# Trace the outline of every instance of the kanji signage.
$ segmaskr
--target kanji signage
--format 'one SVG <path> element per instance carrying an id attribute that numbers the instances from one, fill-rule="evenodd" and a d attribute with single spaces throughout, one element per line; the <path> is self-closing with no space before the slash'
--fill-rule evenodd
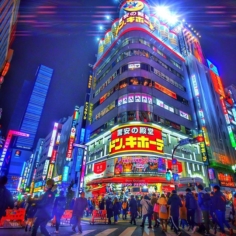
<path id="1" fill-rule="evenodd" d="M 117 127 L 111 131 L 111 140 L 109 146 L 109 154 L 112 155 L 120 153 L 134 152 L 135 151 L 140 152 L 159 153 L 163 153 L 164 145 L 162 138 L 162 129 L 153 125 L 135 124 L 129 124 L 123 126 Z"/>
<path id="2" fill-rule="evenodd" d="M 135 12 L 130 12 L 126 14 L 120 19 L 118 27 L 117 27 L 115 35 L 117 36 L 122 28 L 127 24 L 133 23 L 146 24 L 152 32 L 155 29 L 148 16 L 142 12 L 137 12 L 133 11 Z"/>
<path id="3" fill-rule="evenodd" d="M 102 161 L 104 162 L 99 162 L 94 164 L 94 173 L 96 174 L 100 174 L 106 170 L 106 161 Z"/>

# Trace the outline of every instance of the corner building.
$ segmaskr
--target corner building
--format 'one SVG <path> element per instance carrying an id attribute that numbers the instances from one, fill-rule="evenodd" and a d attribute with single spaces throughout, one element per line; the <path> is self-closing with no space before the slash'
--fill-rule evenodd
<path id="1" fill-rule="evenodd" d="M 90 138 L 87 144 L 89 148 L 86 164 L 86 171 L 85 182 L 87 189 L 95 196 L 114 191 L 119 192 L 129 191 L 134 192 L 158 192 L 169 191 L 174 188 L 174 180 L 166 180 L 166 172 L 168 168 L 178 174 L 180 178 L 186 177 L 197 178 L 207 184 L 207 172 L 206 165 L 203 161 L 203 154 L 199 144 L 182 146 L 177 149 L 174 156 L 179 162 L 173 167 L 171 159 L 173 149 L 181 139 L 192 138 L 200 134 L 197 117 L 194 111 L 194 105 L 186 63 L 186 59 L 180 46 L 180 36 L 183 32 L 180 23 L 172 26 L 158 16 L 151 13 L 147 1 L 122 1 L 119 18 L 112 23 L 111 29 L 106 32 L 104 39 L 99 41 L 98 56 L 97 61 L 94 66 L 93 90 L 90 99 L 90 104 L 93 108 L 92 121 L 87 128 L 90 133 Z M 178 184 L 180 189 L 182 184 Z"/>

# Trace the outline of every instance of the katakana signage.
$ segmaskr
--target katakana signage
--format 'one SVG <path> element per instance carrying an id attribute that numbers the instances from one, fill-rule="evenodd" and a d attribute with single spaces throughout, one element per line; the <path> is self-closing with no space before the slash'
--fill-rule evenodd
<path id="1" fill-rule="evenodd" d="M 127 124 L 129 125 L 124 125 L 111 130 L 111 140 L 109 146 L 109 154 L 112 155 L 122 153 L 135 152 L 158 153 L 163 153 L 164 145 L 162 138 L 162 129 L 152 125 L 138 124 Z"/>

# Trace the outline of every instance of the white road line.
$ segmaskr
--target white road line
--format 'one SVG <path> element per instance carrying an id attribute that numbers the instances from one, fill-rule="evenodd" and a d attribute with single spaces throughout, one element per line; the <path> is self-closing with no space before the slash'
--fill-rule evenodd
<path id="1" fill-rule="evenodd" d="M 129 227 L 125 229 L 119 236 L 131 236 L 137 227 Z"/>
<path id="2" fill-rule="evenodd" d="M 115 231 L 116 230 L 118 229 L 116 228 L 111 228 L 113 229 L 108 229 L 100 233 L 95 235 L 96 236 L 106 236 Z"/>
<path id="3" fill-rule="evenodd" d="M 79 236 L 77 235 L 83 236 L 88 234 L 96 230 L 84 230 L 82 234 L 78 234 L 78 233 L 71 235 L 74 236 Z"/>
<path id="4" fill-rule="evenodd" d="M 146 226 L 144 229 L 143 236 L 155 236 L 155 234 L 153 230 L 152 229 L 148 229 Z"/>

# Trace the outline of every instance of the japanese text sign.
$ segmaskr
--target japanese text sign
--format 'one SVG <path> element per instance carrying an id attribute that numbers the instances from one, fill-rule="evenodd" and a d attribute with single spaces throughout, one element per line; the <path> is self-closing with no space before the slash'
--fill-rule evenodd
<path id="1" fill-rule="evenodd" d="M 109 147 L 109 154 L 112 155 L 120 153 L 131 152 L 137 151 L 138 152 L 162 153 L 163 153 L 164 144 L 162 138 L 162 132 L 160 128 L 151 125 L 135 124 L 129 124 L 131 125 L 127 125 L 121 126 L 116 128 L 111 131 L 111 139 Z"/>

